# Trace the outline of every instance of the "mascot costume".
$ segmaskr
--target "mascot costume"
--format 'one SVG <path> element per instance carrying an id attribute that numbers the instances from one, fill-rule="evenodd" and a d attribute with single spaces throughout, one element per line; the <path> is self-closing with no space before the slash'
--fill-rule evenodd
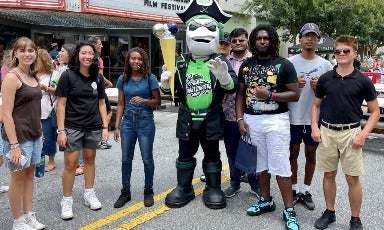
<path id="1" fill-rule="evenodd" d="M 179 140 L 179 152 L 176 160 L 177 178 L 177 187 L 166 196 L 165 203 L 169 208 L 181 208 L 195 198 L 192 182 L 196 161 L 195 155 L 200 143 L 204 153 L 204 158 L 202 163 L 203 171 L 206 177 L 206 185 L 202 195 L 204 203 L 210 209 L 220 209 L 226 207 L 226 199 L 221 187 L 221 177 L 222 163 L 220 159 L 219 140 L 223 138 L 224 115 L 221 103 L 225 94 L 235 92 L 237 87 L 236 75 L 228 63 L 226 58 L 216 54 L 220 36 L 224 33 L 223 26 L 232 16 L 223 12 L 215 0 L 191 0 L 186 10 L 177 14 L 187 26 L 186 41 L 190 53 L 179 57 L 176 61 L 174 87 L 180 103 L 176 128 L 176 136 Z M 164 93 L 170 93 L 169 79 L 173 76 L 171 72 L 166 70 L 166 66 L 163 66 L 163 72 L 161 76 L 161 88 Z"/>

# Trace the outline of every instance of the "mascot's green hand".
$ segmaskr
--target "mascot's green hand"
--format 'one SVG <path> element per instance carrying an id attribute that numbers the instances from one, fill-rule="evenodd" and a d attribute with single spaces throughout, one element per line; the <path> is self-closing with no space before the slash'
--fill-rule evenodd
<path id="1" fill-rule="evenodd" d="M 169 80 L 172 75 L 173 74 L 169 71 L 167 71 L 167 69 L 165 65 L 162 66 L 162 71 L 160 79 L 161 84 L 161 88 L 166 89 L 166 90 L 170 89 Z"/>
<path id="2" fill-rule="evenodd" d="M 226 62 L 221 60 L 219 57 L 214 58 L 216 59 L 212 59 L 210 60 L 208 65 L 207 65 L 210 70 L 219 81 L 221 85 L 226 85 L 231 82 L 232 79 L 231 78 L 228 72 L 228 67 Z"/>

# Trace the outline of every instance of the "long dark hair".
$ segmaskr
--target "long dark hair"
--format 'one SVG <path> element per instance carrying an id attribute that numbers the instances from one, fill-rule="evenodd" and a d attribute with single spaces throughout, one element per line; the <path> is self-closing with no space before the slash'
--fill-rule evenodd
<path id="1" fill-rule="evenodd" d="M 67 44 L 63 44 L 62 47 L 63 48 L 68 52 L 68 59 L 66 63 L 64 64 L 68 64 L 69 61 L 72 56 L 74 56 L 76 47 L 76 44 L 70 43 L 65 43 Z"/>
<path id="2" fill-rule="evenodd" d="M 280 42 L 279 37 L 275 29 L 275 28 L 270 25 L 265 24 L 261 24 L 254 28 L 251 32 L 249 39 L 250 48 L 249 48 L 254 58 L 255 57 L 256 58 L 258 54 L 257 51 L 256 45 L 256 41 L 257 35 L 259 31 L 264 30 L 268 33 L 269 37 L 269 46 L 268 50 L 270 53 L 272 57 L 278 56 Z"/>
<path id="3" fill-rule="evenodd" d="M 69 69 L 75 71 L 79 71 L 80 67 L 79 54 L 81 48 L 85 46 L 89 46 L 93 49 L 94 55 L 92 62 L 91 66 L 90 64 L 89 73 L 92 77 L 93 76 L 97 75 L 99 71 L 98 60 L 98 56 L 94 46 L 89 43 L 85 42 L 83 42 L 78 45 L 77 46 L 74 52 L 74 55 L 71 55 L 69 61 L 68 65 Z"/>
<path id="4" fill-rule="evenodd" d="M 131 49 L 128 52 L 125 61 L 123 78 L 126 83 L 130 77 L 131 77 L 132 71 L 131 67 L 129 63 L 129 59 L 130 59 L 132 53 L 135 52 L 139 53 L 142 58 L 142 65 L 140 69 L 140 72 L 145 76 L 149 77 L 151 74 L 151 69 L 150 69 L 148 56 L 144 49 L 143 49 L 139 47 L 135 47 Z"/>

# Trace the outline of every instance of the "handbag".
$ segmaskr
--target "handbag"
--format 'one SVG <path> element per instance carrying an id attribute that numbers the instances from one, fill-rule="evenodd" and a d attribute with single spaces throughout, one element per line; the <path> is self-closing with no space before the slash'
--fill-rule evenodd
<path id="1" fill-rule="evenodd" d="M 56 111 L 54 105 L 55 100 L 56 102 L 56 96 L 53 100 L 51 94 L 49 94 L 49 98 L 51 103 L 51 107 L 52 109 L 50 113 L 49 117 L 51 117 L 51 127 L 56 128 L 57 128 L 57 120 Z M 49 85 L 51 85 L 52 81 L 51 82 L 52 75 L 52 73 L 49 79 Z"/>
<path id="2" fill-rule="evenodd" d="M 253 174 L 256 172 L 257 156 L 257 148 L 256 146 L 251 144 L 251 139 L 249 133 L 246 133 L 248 134 L 241 137 L 240 137 L 235 160 L 235 167 L 239 169 L 243 172 L 249 174 Z"/>

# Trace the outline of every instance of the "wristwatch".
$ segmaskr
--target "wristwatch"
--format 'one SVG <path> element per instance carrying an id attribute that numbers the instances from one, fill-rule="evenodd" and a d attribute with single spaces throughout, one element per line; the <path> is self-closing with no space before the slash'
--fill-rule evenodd
<path id="1" fill-rule="evenodd" d="M 55 132 L 58 134 L 63 133 L 66 131 L 64 129 L 60 130 L 59 129 Z"/>

